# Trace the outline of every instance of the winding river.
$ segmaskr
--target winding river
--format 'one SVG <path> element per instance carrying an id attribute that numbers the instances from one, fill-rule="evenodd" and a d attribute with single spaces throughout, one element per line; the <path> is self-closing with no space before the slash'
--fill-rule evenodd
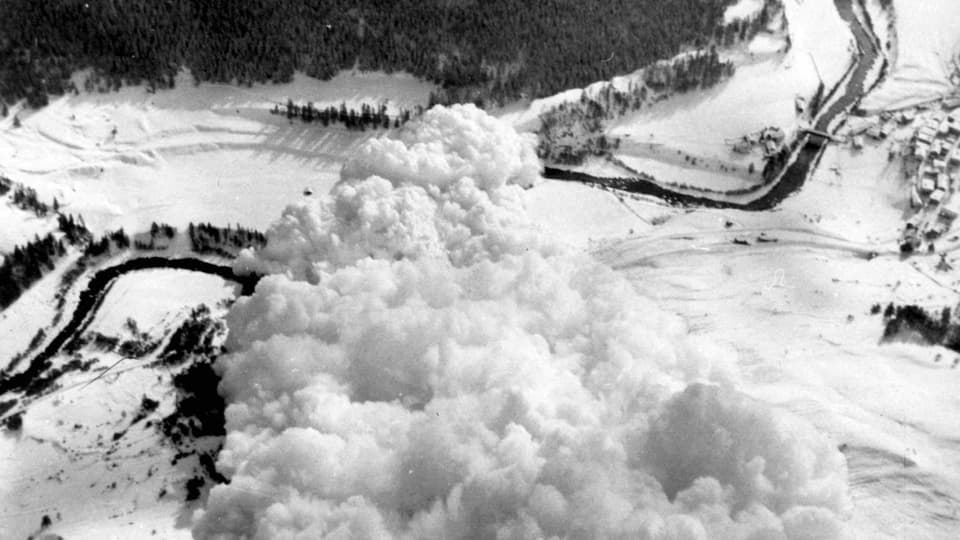
<path id="1" fill-rule="evenodd" d="M 0 376 L 0 396 L 13 391 L 27 391 L 35 381 L 44 375 L 51 366 L 50 361 L 71 339 L 82 334 L 92 321 L 105 296 L 116 279 L 128 273 L 147 270 L 164 269 L 186 270 L 214 275 L 241 285 L 241 295 L 248 295 L 252 293 L 261 275 L 237 275 L 231 267 L 219 265 L 193 258 L 167 258 L 154 256 L 131 259 L 96 272 L 80 295 L 79 300 L 69 321 L 46 346 L 43 350 L 32 358 L 28 367 L 20 372 Z"/>
<path id="2" fill-rule="evenodd" d="M 626 177 L 597 177 L 583 173 L 548 167 L 542 172 L 545 178 L 596 184 L 624 191 L 649 195 L 676 205 L 737 209 L 749 211 L 763 211 L 773 209 L 788 197 L 801 189 L 806 180 L 818 165 L 826 146 L 820 137 L 804 134 L 793 144 L 790 158 L 785 161 L 786 165 L 780 174 L 773 175 L 773 186 L 766 193 L 749 202 L 735 202 L 678 192 L 649 179 Z M 857 106 L 865 94 L 865 83 L 880 54 L 877 42 L 871 30 L 865 27 L 855 14 L 853 0 L 834 0 L 839 14 L 849 25 L 858 45 L 860 53 L 851 71 L 829 94 L 833 97 L 842 87 L 842 93 L 825 110 L 820 112 L 814 125 L 815 130 L 827 133 L 836 132 L 830 128 L 838 125 L 848 112 Z M 769 182 L 754 189 L 759 192 L 768 187 Z"/>

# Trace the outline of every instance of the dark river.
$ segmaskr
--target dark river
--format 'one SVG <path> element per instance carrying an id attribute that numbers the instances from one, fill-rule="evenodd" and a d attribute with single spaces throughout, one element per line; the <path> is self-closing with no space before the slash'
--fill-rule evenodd
<path id="1" fill-rule="evenodd" d="M 592 183 L 630 192 L 654 196 L 675 205 L 762 211 L 774 208 L 785 199 L 800 189 L 819 162 L 826 146 L 820 138 L 804 134 L 794 143 L 792 156 L 782 173 L 771 175 L 775 184 L 765 195 L 747 203 L 739 203 L 714 199 L 677 192 L 644 178 L 605 178 L 549 167 L 545 168 L 543 176 L 552 179 Z M 856 106 L 864 96 L 866 80 L 880 53 L 871 31 L 863 26 L 853 12 L 853 0 L 834 0 L 839 14 L 848 23 L 860 49 L 860 53 L 845 84 L 841 81 L 830 93 L 828 97 L 840 92 L 839 97 L 824 111 L 818 117 L 814 127 L 817 131 L 827 132 L 836 119 L 841 118 Z M 842 55 L 846 51 L 836 51 Z"/>

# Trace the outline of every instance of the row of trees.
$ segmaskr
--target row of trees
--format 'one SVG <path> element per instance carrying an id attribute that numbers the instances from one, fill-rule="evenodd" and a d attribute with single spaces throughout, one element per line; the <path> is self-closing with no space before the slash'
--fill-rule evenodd
<path id="1" fill-rule="evenodd" d="M 709 49 L 682 56 L 669 63 L 661 62 L 653 65 L 644 70 L 644 80 L 647 86 L 658 92 L 678 92 L 682 93 L 697 89 L 708 88 L 733 75 L 735 68 L 733 62 L 721 60 L 715 46 L 711 46 Z"/>
<path id="2" fill-rule="evenodd" d="M 133 242 L 134 248 L 140 250 L 166 249 L 177 233 L 177 229 L 169 224 L 163 223 L 152 222 L 149 232 L 135 235 Z"/>
<path id="3" fill-rule="evenodd" d="M 32 188 L 18 184 L 16 184 L 13 191 L 12 198 L 12 202 L 18 207 L 26 211 L 32 212 L 38 217 L 44 217 L 52 210 L 55 212 L 59 211 L 59 203 L 55 197 L 52 206 L 40 201 L 36 191 Z"/>
<path id="4" fill-rule="evenodd" d="M 916 304 L 902 305 L 896 305 L 889 303 L 883 312 L 885 326 L 883 336 L 883 341 L 892 341 L 898 339 L 902 333 L 907 332 L 919 333 L 929 344 L 939 344 L 956 352 L 960 352 L 960 325 L 952 318 L 950 307 L 945 307 L 938 312 L 929 312 Z M 872 308 L 872 313 L 879 313 L 880 307 L 878 303 Z"/>
<path id="5" fill-rule="evenodd" d="M 207 223 L 196 224 L 190 223 L 188 229 L 189 236 L 193 251 L 200 253 L 213 253 L 225 256 L 232 257 L 240 249 L 251 247 L 261 247 L 266 244 L 266 236 L 261 232 L 251 229 L 247 229 L 239 226 L 222 228 Z"/>
<path id="6" fill-rule="evenodd" d="M 122 227 L 106 234 L 97 240 L 91 240 L 84 250 L 84 257 L 97 257 L 105 254 L 109 254 L 116 250 L 122 251 L 129 248 L 131 244 L 131 239 L 125 232 Z"/>
<path id="7" fill-rule="evenodd" d="M 349 129 L 356 129 L 360 130 L 399 127 L 411 119 L 411 112 L 405 109 L 393 117 L 387 114 L 387 107 L 383 103 L 377 107 L 364 103 L 359 112 L 352 108 L 347 108 L 345 103 L 341 103 L 340 107 L 330 106 L 318 109 L 310 101 L 305 105 L 295 104 L 292 100 L 288 100 L 285 109 L 285 114 L 288 119 L 298 118 L 307 123 L 318 121 L 325 127 L 338 123 L 342 124 Z M 281 110 L 278 104 L 272 111 L 273 114 L 281 114 Z"/>
<path id="8" fill-rule="evenodd" d="M 81 68 L 90 68 L 89 88 L 116 89 L 120 84 L 146 82 L 155 88 L 170 87 L 182 65 L 190 69 L 198 81 L 249 83 L 290 80 L 296 69 L 325 80 L 343 69 L 406 71 L 437 83 L 442 89 L 441 102 L 459 101 L 500 102 L 522 96 L 541 97 L 638 69 L 690 47 L 700 48 L 751 32 L 753 27 L 729 29 L 723 23 L 723 14 L 733 0 L 542 0 L 485 0 L 481 2 L 452 2 L 448 0 L 245 0 L 131 0 L 120 3 L 109 0 L 5 0 L 0 6 L 0 94 L 6 101 L 26 96 L 33 106 L 44 105 L 48 95 L 77 89 L 69 77 Z"/>

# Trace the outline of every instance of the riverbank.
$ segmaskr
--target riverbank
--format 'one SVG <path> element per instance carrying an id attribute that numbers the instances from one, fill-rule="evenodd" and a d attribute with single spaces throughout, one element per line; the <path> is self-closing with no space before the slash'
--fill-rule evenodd
<path id="1" fill-rule="evenodd" d="M 132 272 L 155 269 L 173 269 L 186 270 L 214 275 L 236 283 L 240 286 L 240 295 L 251 295 L 260 275 L 238 275 L 228 266 L 214 264 L 197 258 L 170 258 L 155 256 L 133 258 L 118 264 L 101 269 L 93 275 L 79 294 L 79 299 L 67 323 L 46 345 L 43 349 L 31 359 L 25 370 L 14 372 L 5 372 L 0 375 L 0 396 L 8 396 L 12 393 L 18 392 L 30 395 L 43 392 L 56 381 L 47 373 L 51 367 L 50 360 L 69 342 L 79 337 L 92 320 L 105 295 L 118 277 Z"/>
<path id="2" fill-rule="evenodd" d="M 596 177 L 584 172 L 576 172 L 554 167 L 545 167 L 544 178 L 583 182 L 619 190 L 656 197 L 673 205 L 754 211 L 770 210 L 801 188 L 822 157 L 825 142 L 822 137 L 809 135 L 800 131 L 789 148 L 790 156 L 781 156 L 778 164 L 764 172 L 765 181 L 753 187 L 722 193 L 717 193 L 665 186 L 654 178 L 618 177 Z M 856 62 L 835 87 L 826 93 L 821 110 L 813 124 L 813 129 L 826 133 L 835 133 L 842 125 L 845 118 L 863 99 L 867 88 L 877 83 L 868 79 L 873 72 L 879 81 L 885 76 L 885 70 L 876 71 L 875 67 L 882 54 L 869 26 L 857 16 L 852 0 L 834 0 L 837 10 L 848 25 L 855 38 L 859 52 Z"/>

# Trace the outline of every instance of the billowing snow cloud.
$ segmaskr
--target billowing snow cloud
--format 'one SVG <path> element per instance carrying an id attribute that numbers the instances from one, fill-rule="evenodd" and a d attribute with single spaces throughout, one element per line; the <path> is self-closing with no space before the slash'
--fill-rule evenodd
<path id="1" fill-rule="evenodd" d="M 734 353 L 689 335 L 682 320 L 657 308 L 620 275 L 543 237 L 524 215 L 522 186 L 536 182 L 538 166 L 530 142 L 475 107 L 434 108 L 395 137 L 373 140 L 344 169 L 343 180 L 323 201 L 289 208 L 270 232 L 266 249 L 240 257 L 237 267 L 269 272 L 253 296 L 239 300 L 228 315 L 230 353 L 218 362 L 227 409 L 228 436 L 217 466 L 231 482 L 214 488 L 193 529 L 196 538 L 311 539 L 623 538 L 657 540 L 796 540 L 845 538 L 841 521 L 847 510 L 846 464 L 834 446 L 806 425 L 738 394 Z"/>

